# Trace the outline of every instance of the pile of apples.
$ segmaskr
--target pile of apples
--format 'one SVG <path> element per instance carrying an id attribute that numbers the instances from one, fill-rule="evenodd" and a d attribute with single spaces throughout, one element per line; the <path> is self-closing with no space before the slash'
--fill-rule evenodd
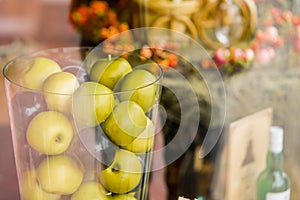
<path id="1" fill-rule="evenodd" d="M 64 66 L 60 66 L 56 61 L 45 57 L 38 57 L 31 60 L 25 67 L 21 75 L 22 86 L 31 90 L 31 92 L 25 92 L 30 98 L 43 103 L 32 105 L 30 114 L 26 108 L 18 108 L 21 120 L 26 121 L 26 128 L 22 131 L 26 132 L 26 141 L 31 151 L 36 152 L 39 156 L 38 163 L 29 164 L 28 170 L 19 174 L 20 181 L 21 195 L 24 200 L 57 200 L 61 199 L 82 200 L 136 200 L 135 191 L 142 179 L 144 164 L 139 156 L 150 151 L 153 145 L 154 135 L 154 125 L 149 116 L 155 101 L 158 90 L 156 83 L 157 77 L 145 67 L 133 67 L 125 58 L 119 57 L 112 59 L 98 59 L 87 71 L 83 68 L 78 71 L 79 67 L 75 70 Z M 76 150 L 87 147 L 86 152 L 91 152 L 94 147 L 87 144 L 75 145 L 89 137 L 96 138 L 103 137 L 110 146 L 101 146 L 102 150 L 106 150 L 103 148 L 114 149 L 109 164 L 96 168 L 101 161 L 88 154 L 81 156 Z M 83 160 L 90 156 L 97 165 L 89 168 Z M 18 103 L 26 107 L 26 100 Z M 21 95 L 17 92 L 15 96 Z"/>

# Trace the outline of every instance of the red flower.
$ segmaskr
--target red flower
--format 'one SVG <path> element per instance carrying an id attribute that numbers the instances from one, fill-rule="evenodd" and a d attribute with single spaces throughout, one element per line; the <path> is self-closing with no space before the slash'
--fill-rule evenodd
<path id="1" fill-rule="evenodd" d="M 268 63 L 275 55 L 275 51 L 274 49 L 270 47 L 266 47 L 266 48 L 259 49 L 256 54 L 256 59 L 259 63 L 264 64 Z"/>
<path id="2" fill-rule="evenodd" d="M 242 49 L 238 48 L 231 48 L 230 51 L 230 55 L 231 61 L 235 62 L 241 60 L 243 60 L 245 57 L 244 51 Z"/>
<path id="3" fill-rule="evenodd" d="M 299 26 L 300 24 L 300 17 L 298 16 L 293 16 L 292 21 L 294 25 L 295 26 Z"/>
<path id="4" fill-rule="evenodd" d="M 214 57 L 215 62 L 219 65 L 222 65 L 226 63 L 227 61 L 227 60 L 229 53 L 227 49 L 220 48 L 216 50 Z"/>

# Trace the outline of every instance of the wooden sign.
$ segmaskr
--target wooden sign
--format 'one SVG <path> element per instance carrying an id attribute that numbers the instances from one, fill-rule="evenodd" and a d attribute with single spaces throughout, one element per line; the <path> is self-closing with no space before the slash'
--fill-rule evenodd
<path id="1" fill-rule="evenodd" d="M 252 114 L 230 124 L 229 128 L 228 143 L 226 178 L 226 200 L 234 200 L 238 199 L 249 200 L 256 200 L 256 180 L 259 173 L 266 167 L 266 158 L 269 142 L 269 129 L 272 124 L 272 120 L 273 112 L 271 108 L 269 108 L 253 114 Z"/>

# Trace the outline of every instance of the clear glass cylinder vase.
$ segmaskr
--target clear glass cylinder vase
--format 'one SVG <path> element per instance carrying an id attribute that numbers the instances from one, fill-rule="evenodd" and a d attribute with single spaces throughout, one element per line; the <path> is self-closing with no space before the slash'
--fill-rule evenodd
<path id="1" fill-rule="evenodd" d="M 156 110 L 160 95 L 160 82 L 162 75 L 162 69 L 156 64 L 148 60 L 141 60 L 139 56 L 132 53 L 109 55 L 91 48 L 74 47 L 50 49 L 19 57 L 7 63 L 3 70 L 13 143 L 21 199 L 25 200 L 88 199 L 127 199 L 146 200 L 151 161 L 151 150 L 153 146 L 156 122 Z"/>

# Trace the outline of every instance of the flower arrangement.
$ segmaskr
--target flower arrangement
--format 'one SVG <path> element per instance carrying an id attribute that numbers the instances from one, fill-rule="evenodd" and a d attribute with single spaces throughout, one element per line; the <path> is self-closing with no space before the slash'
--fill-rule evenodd
<path id="1" fill-rule="evenodd" d="M 230 47 L 232 48 L 220 48 L 216 50 L 212 58 L 215 63 L 217 68 L 219 68 L 222 72 L 226 74 L 231 75 L 244 69 L 249 67 L 250 63 L 254 60 L 255 55 L 253 50 L 251 48 L 247 48 L 244 50 L 240 48 Z"/>
<path id="2" fill-rule="evenodd" d="M 114 35 L 124 31 L 128 30 L 128 23 L 121 23 L 118 19 L 116 12 L 110 8 L 106 1 L 91 1 L 89 5 L 82 4 L 82 5 L 70 12 L 69 17 L 70 22 L 73 26 L 82 36 L 84 38 L 95 43 L 100 42 Z"/>
<path id="3" fill-rule="evenodd" d="M 154 60 L 155 61 L 162 66 L 165 71 L 168 67 L 176 67 L 177 64 L 179 59 L 177 55 L 171 52 L 172 51 L 177 49 L 178 48 L 176 45 L 172 44 L 166 44 L 162 46 L 155 46 L 149 47 L 148 45 L 144 45 L 140 51 L 140 55 L 143 57 Z"/>
<path id="4" fill-rule="evenodd" d="M 136 52 L 139 56 L 141 61 L 146 61 L 147 59 L 152 60 L 157 63 L 166 71 L 169 67 L 175 68 L 178 64 L 180 58 L 174 53 L 179 49 L 179 45 L 174 43 L 168 42 L 164 42 L 156 44 L 147 45 L 147 44 L 142 45 L 142 47 L 140 43 L 135 43 L 132 37 L 127 34 L 123 34 L 121 38 L 116 39 L 112 38 L 103 42 L 103 49 L 106 54 L 119 55 L 121 51 L 126 58 L 126 52 Z"/>

